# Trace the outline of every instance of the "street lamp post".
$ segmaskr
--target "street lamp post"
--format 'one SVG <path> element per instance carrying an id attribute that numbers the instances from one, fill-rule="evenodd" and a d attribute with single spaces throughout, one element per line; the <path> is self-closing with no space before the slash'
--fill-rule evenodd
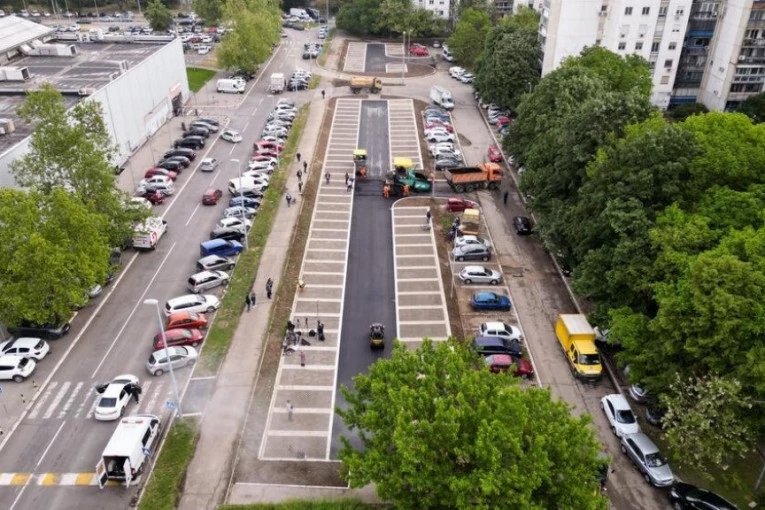
<path id="1" fill-rule="evenodd" d="M 173 369 L 167 342 L 165 334 L 165 330 L 160 311 L 158 300 L 150 298 L 143 301 L 144 304 L 149 305 L 154 305 L 156 311 L 161 333 L 165 355 L 168 363 L 169 371 L 171 378 L 173 392 L 179 417 L 183 416 L 177 384 Z"/>
<path id="2" fill-rule="evenodd" d="M 243 196 L 243 189 L 241 177 L 240 159 L 230 159 L 231 163 L 235 164 L 236 168 L 237 168 L 240 188 L 240 204 L 241 218 L 243 226 L 244 232 L 244 245 L 246 251 L 248 248 L 248 232 L 247 230 Z"/>
<path id="3" fill-rule="evenodd" d="M 402 56 L 402 86 L 404 83 L 405 68 L 406 66 L 405 62 L 406 52 L 406 38 L 407 32 L 403 30 L 403 38 L 402 43 L 403 47 Z"/>

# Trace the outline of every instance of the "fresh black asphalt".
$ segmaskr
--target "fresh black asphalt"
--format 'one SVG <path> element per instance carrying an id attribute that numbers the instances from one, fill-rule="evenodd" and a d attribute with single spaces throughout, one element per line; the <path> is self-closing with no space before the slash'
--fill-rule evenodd
<path id="1" fill-rule="evenodd" d="M 344 408 L 346 404 L 338 389 L 343 385 L 352 388 L 352 379 L 356 374 L 368 372 L 368 367 L 381 357 L 389 357 L 392 350 L 392 341 L 396 331 L 395 290 L 391 210 L 392 200 L 387 200 L 382 197 L 383 180 L 374 176 L 370 173 L 367 177 L 356 181 L 350 236 L 337 380 L 336 407 Z M 359 131 L 359 147 L 367 149 L 370 165 L 375 173 L 381 171 L 382 163 L 390 160 L 389 146 L 387 101 L 362 101 Z M 349 435 L 340 417 L 335 416 L 332 434 L 331 454 L 334 458 L 341 445 L 339 439 L 340 434 L 348 437 L 355 446 L 360 446 L 356 434 Z M 373 351 L 369 345 L 369 326 L 373 321 L 385 324 L 386 348 Z"/>
<path id="2" fill-rule="evenodd" d="M 386 73 L 386 65 L 388 62 L 401 61 L 401 58 L 397 58 L 387 57 L 385 54 L 385 44 L 373 44 L 369 43 L 367 47 L 365 67 L 365 72 L 370 73 Z"/>

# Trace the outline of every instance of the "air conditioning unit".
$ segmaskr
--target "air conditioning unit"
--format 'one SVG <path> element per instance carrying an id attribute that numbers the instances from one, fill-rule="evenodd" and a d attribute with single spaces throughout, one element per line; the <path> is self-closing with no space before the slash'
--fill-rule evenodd
<path id="1" fill-rule="evenodd" d="M 79 89 L 78 94 L 80 96 L 87 96 L 91 95 L 96 92 L 96 88 L 94 88 L 88 87 Z"/>

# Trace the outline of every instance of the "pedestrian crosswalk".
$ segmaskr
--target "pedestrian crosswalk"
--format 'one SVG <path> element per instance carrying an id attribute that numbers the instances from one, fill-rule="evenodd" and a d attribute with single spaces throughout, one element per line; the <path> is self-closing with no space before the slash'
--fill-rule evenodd
<path id="1" fill-rule="evenodd" d="M 0 473 L 0 486 L 21 486 L 34 485 L 47 487 L 60 486 L 83 486 L 98 487 L 98 481 L 94 472 L 74 473 L 17 473 Z M 106 482 L 106 487 L 116 487 L 125 484 L 111 480 Z"/>
<path id="2" fill-rule="evenodd" d="M 43 390 L 24 419 L 29 421 L 46 420 L 80 419 L 91 420 L 96 408 L 98 394 L 95 390 L 96 383 L 92 381 L 51 381 Z M 132 399 L 126 409 L 126 414 L 159 414 L 167 397 L 171 395 L 170 385 L 162 378 L 148 379 L 141 383 L 143 397 L 137 405 Z"/>

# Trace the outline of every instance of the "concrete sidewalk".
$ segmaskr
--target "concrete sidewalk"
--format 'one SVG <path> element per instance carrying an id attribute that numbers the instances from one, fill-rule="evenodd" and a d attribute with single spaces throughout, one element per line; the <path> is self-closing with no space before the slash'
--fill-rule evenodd
<path id="1" fill-rule="evenodd" d="M 185 510 L 215 509 L 225 496 L 238 449 L 244 419 L 247 414 L 253 387 L 260 368 L 259 364 L 270 318 L 272 301 L 266 299 L 265 284 L 268 278 L 273 278 L 276 290 L 280 283 L 280 279 L 297 220 L 302 208 L 302 201 L 298 201 L 299 207 L 287 207 L 286 200 L 282 199 L 271 231 L 264 248 L 254 286 L 257 297 L 257 306 L 250 312 L 242 315 L 231 345 L 217 377 L 214 393 L 204 409 L 199 440 L 194 457 L 189 465 L 179 508 Z M 320 130 L 325 109 L 323 100 L 311 102 L 308 118 L 297 149 L 307 161 L 311 161 Z M 296 197 L 300 196 L 297 192 L 296 163 L 288 170 L 287 189 Z"/>

